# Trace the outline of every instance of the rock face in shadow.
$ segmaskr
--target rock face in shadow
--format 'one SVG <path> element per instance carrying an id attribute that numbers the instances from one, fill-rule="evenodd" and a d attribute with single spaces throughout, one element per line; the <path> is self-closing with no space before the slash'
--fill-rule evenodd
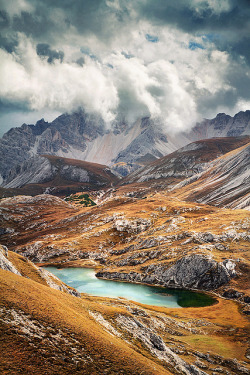
<path id="1" fill-rule="evenodd" d="M 194 254 L 184 257 L 179 260 L 173 265 L 169 267 L 153 264 L 147 267 L 142 274 L 136 272 L 124 273 L 103 271 L 97 272 L 96 277 L 133 282 L 140 282 L 149 284 L 162 285 L 166 287 L 177 288 L 205 290 L 213 290 L 218 288 L 223 285 L 227 284 L 235 275 L 236 277 L 235 264 L 230 260 L 226 260 L 220 263 L 217 262 L 211 258 L 200 254 Z"/>

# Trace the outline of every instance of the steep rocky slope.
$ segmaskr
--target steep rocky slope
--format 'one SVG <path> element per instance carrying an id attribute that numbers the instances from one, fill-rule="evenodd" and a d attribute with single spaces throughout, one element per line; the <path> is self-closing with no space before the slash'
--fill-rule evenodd
<path id="1" fill-rule="evenodd" d="M 185 180 L 175 187 L 176 191 L 176 196 L 186 199 L 218 206 L 232 208 L 239 208 L 250 209 L 250 172 L 249 168 L 250 162 L 250 142 L 248 144 L 228 153 L 209 163 L 207 165 L 203 172 Z"/>
<path id="2" fill-rule="evenodd" d="M 59 193 L 64 194 L 75 191 L 73 189 L 81 190 L 97 189 L 109 186 L 118 181 L 118 179 L 107 166 L 83 161 L 58 157 L 57 156 L 47 155 L 41 156 L 37 155 L 29 159 L 22 164 L 15 167 L 10 171 L 3 186 L 6 189 L 20 188 L 22 187 L 25 192 L 25 186 L 31 183 L 34 187 L 34 192 L 38 194 L 38 188 L 40 188 L 40 193 L 50 190 Z M 31 186 L 27 188 L 30 190 Z"/>
<path id="3" fill-rule="evenodd" d="M 142 168 L 132 173 L 128 176 L 121 180 L 120 184 L 137 183 L 153 180 L 164 180 L 167 186 L 167 178 L 170 183 L 177 180 L 181 180 L 203 171 L 207 167 L 207 163 L 230 151 L 240 147 L 249 142 L 250 137 L 248 136 L 238 137 L 215 138 L 197 141 L 181 148 L 177 151 L 159 159 Z"/>
<path id="4" fill-rule="evenodd" d="M 49 286 L 54 289 L 62 291 L 77 297 L 80 297 L 80 293 L 73 288 L 69 287 L 51 273 L 44 269 L 38 267 L 33 263 L 27 259 L 13 252 L 9 251 L 7 247 L 0 245 L 0 269 L 6 271 L 11 272 L 19 276 L 26 277 L 35 281 L 43 285 Z"/>
<path id="5" fill-rule="evenodd" d="M 240 112 L 233 117 L 222 114 L 211 120 L 205 120 L 201 123 L 196 125 L 191 132 L 175 135 L 168 134 L 161 124 L 156 124 L 148 118 L 140 119 L 133 124 L 128 124 L 122 120 L 112 125 L 112 130 L 107 129 L 101 118 L 94 115 L 89 115 L 82 111 L 71 114 L 63 114 L 50 123 L 40 120 L 34 125 L 23 124 L 20 128 L 13 128 L 6 133 L 0 141 L 0 173 L 2 181 L 8 178 L 10 169 L 22 163 L 34 155 L 49 154 L 113 166 L 119 172 L 125 175 L 138 167 L 148 162 L 172 152 L 189 143 L 196 140 L 214 137 L 237 136 L 249 134 L 250 111 Z"/>
<path id="6" fill-rule="evenodd" d="M 84 299 L 71 296 L 43 285 L 32 278 L 21 277 L 11 272 L 0 269 L 0 308 L 1 348 L 2 352 L 0 366 L 1 374 L 32 374 L 36 373 L 43 374 L 100 374 L 123 373 L 140 374 L 143 368 L 149 374 L 172 374 L 167 369 L 155 362 L 152 356 L 138 352 L 135 344 L 130 345 L 121 338 L 121 334 L 113 328 L 112 332 L 106 329 L 97 321 L 93 317 L 101 315 L 98 311 L 98 304 Z M 121 316 L 126 313 L 126 309 L 114 308 L 112 312 Z M 173 353 L 176 358 L 176 365 L 185 363 Z M 110 308 L 106 307 L 100 311 L 109 313 Z M 192 374 L 187 370 L 186 374 Z"/>

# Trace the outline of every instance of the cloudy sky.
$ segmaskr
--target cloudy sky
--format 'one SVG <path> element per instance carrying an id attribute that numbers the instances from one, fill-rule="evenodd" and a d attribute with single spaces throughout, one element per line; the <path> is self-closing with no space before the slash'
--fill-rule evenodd
<path id="1" fill-rule="evenodd" d="M 24 122 L 33 123 L 42 117 L 50 121 L 63 112 L 70 112 L 82 107 L 87 111 L 100 113 L 108 125 L 118 116 L 122 116 L 131 122 L 141 116 L 149 115 L 160 120 L 168 129 L 176 131 L 189 128 L 198 120 L 204 117 L 214 117 L 219 111 L 231 114 L 250 108 L 250 0 L 46 0 L 0 0 L 0 135 L 10 127 L 20 125 Z"/>

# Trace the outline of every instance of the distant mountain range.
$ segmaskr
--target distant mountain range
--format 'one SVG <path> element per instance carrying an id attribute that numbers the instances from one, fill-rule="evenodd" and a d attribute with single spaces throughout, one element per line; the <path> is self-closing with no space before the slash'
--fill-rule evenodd
<path id="1" fill-rule="evenodd" d="M 240 112 L 233 117 L 222 113 L 218 114 L 216 118 L 199 123 L 188 133 L 183 133 L 176 135 L 172 135 L 148 118 L 143 118 L 130 125 L 122 121 L 116 123 L 112 129 L 106 129 L 103 121 L 99 116 L 86 114 L 83 110 L 72 114 L 63 114 L 50 123 L 40 120 L 34 125 L 24 124 L 20 127 L 10 129 L 0 140 L 0 179 L 2 184 L 10 187 L 11 177 L 16 178 L 16 170 L 25 168 L 22 164 L 37 155 L 53 155 L 107 165 L 114 171 L 123 176 L 127 175 L 140 167 L 171 153 L 188 144 L 197 140 L 215 137 L 225 137 L 232 136 L 237 137 L 243 135 L 250 134 L 250 111 Z"/>

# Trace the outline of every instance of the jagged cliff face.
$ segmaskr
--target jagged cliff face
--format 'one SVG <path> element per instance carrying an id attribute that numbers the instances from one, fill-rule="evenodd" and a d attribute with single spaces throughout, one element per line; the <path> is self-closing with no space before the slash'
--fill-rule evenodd
<path id="1" fill-rule="evenodd" d="M 14 128 L 8 131 L 0 141 L 0 174 L 2 179 L 6 180 L 10 169 L 37 154 L 48 154 L 77 159 L 113 166 L 120 174 L 125 175 L 142 165 L 168 154 L 195 140 L 213 137 L 236 136 L 249 134 L 250 116 L 250 111 L 241 112 L 233 117 L 220 113 L 214 120 L 205 120 L 199 124 L 189 133 L 179 134 L 175 136 L 168 134 L 151 120 L 147 118 L 140 119 L 130 126 L 123 121 L 115 123 L 112 130 L 106 129 L 103 121 L 98 115 L 89 115 L 82 111 L 73 114 L 63 114 L 50 123 L 40 120 L 34 125 L 23 124 L 20 128 Z"/>
<path id="2" fill-rule="evenodd" d="M 245 135 L 249 135 L 250 119 L 250 109 L 244 112 L 242 111 L 238 113 L 233 117 L 229 116 L 224 113 L 219 113 L 214 119 L 210 120 L 205 119 L 204 121 L 196 125 L 190 133 L 190 137 L 194 140 L 205 139 L 213 137 L 227 137 Z"/>
<path id="3" fill-rule="evenodd" d="M 37 154 L 48 154 L 72 157 L 77 159 L 77 151 L 82 156 L 87 147 L 87 143 L 92 141 L 100 135 L 104 134 L 103 124 L 100 118 L 88 115 L 82 112 L 70 115 L 66 114 L 59 117 L 51 123 L 44 122 L 44 120 L 38 121 L 36 125 L 28 125 L 24 124 L 19 128 L 14 128 L 7 132 L 0 141 L 0 154 L 1 174 L 4 180 L 6 178 L 10 169 Z M 84 156 L 79 159 L 85 160 Z"/>

